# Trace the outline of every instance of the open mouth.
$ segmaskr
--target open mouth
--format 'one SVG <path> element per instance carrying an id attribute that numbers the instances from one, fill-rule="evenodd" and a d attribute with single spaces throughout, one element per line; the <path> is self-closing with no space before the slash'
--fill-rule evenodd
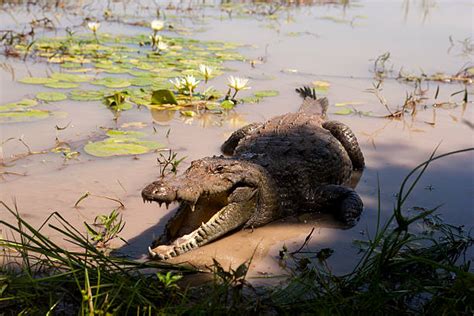
<path id="1" fill-rule="evenodd" d="M 164 260 L 177 256 L 214 240 L 244 225 L 249 219 L 256 206 L 257 189 L 247 186 L 241 186 L 235 185 L 229 188 L 223 188 L 219 191 L 213 190 L 213 192 L 206 191 L 189 193 L 192 188 L 186 187 L 177 189 L 162 182 L 153 182 L 142 191 L 143 202 L 154 202 L 168 205 L 175 202 L 179 203 L 176 213 L 167 223 L 163 234 L 153 242 L 148 252 L 152 258 Z"/>

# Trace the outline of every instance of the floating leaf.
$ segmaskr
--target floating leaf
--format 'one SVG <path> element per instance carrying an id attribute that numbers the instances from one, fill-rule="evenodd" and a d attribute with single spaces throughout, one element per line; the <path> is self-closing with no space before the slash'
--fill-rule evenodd
<path id="1" fill-rule="evenodd" d="M 180 111 L 180 114 L 187 117 L 193 117 L 197 115 L 198 114 L 194 111 L 189 110 L 185 111 Z"/>
<path id="2" fill-rule="evenodd" d="M 261 90 L 263 91 L 258 91 L 254 92 L 254 96 L 259 98 L 270 97 L 274 97 L 279 95 L 279 91 L 273 90 Z"/>
<path id="3" fill-rule="evenodd" d="M 341 108 L 341 109 L 335 112 L 334 114 L 341 115 L 348 115 L 354 112 L 353 111 L 353 110 L 349 108 Z"/>
<path id="4" fill-rule="evenodd" d="M 241 99 L 242 102 L 247 103 L 253 104 L 258 103 L 262 100 L 262 98 L 254 96 L 249 96 L 251 97 L 245 97 Z"/>
<path id="5" fill-rule="evenodd" d="M 26 77 L 21 79 L 20 78 L 19 82 L 29 84 L 46 84 L 58 82 L 58 80 L 56 79 L 44 77 Z"/>
<path id="6" fill-rule="evenodd" d="M 70 92 L 70 97 L 72 100 L 81 101 L 93 101 L 102 100 L 104 94 L 102 91 L 94 90 L 74 90 Z"/>
<path id="7" fill-rule="evenodd" d="M 313 81 L 312 84 L 315 88 L 322 89 L 329 89 L 330 85 L 330 83 L 323 81 Z"/>
<path id="8" fill-rule="evenodd" d="M 135 86 L 149 86 L 153 84 L 155 80 L 151 78 L 145 77 L 138 77 L 130 80 L 130 83 Z"/>
<path id="9" fill-rule="evenodd" d="M 111 88 L 123 88 L 131 86 L 131 82 L 125 79 L 114 77 L 106 77 L 101 79 L 91 82 L 91 84 L 98 85 L 102 85 Z"/>
<path id="10" fill-rule="evenodd" d="M 359 102 L 355 101 L 353 102 L 349 101 L 351 102 L 344 102 L 336 103 L 335 106 L 338 107 L 353 106 L 365 104 L 363 102 Z"/>
<path id="11" fill-rule="evenodd" d="M 221 107 L 224 109 L 231 109 L 235 107 L 235 105 L 233 101 L 229 100 L 224 100 L 226 101 L 221 102 Z"/>
<path id="12" fill-rule="evenodd" d="M 16 102 L 7 104 L 0 106 L 0 112 L 10 111 L 15 110 L 24 110 L 24 108 L 34 106 L 38 104 L 38 103 L 36 100 L 32 99 L 23 99 L 23 100 Z"/>
<path id="13" fill-rule="evenodd" d="M 59 92 L 41 92 L 35 95 L 37 99 L 45 101 L 50 102 L 62 101 L 67 99 L 67 95 L 63 93 Z"/>
<path id="14" fill-rule="evenodd" d="M 114 130 L 108 130 L 106 134 L 107 136 L 112 137 L 116 137 L 136 138 L 141 138 L 146 136 L 146 134 L 142 132 L 136 131 L 132 131 Z"/>
<path id="15" fill-rule="evenodd" d="M 39 120 L 49 117 L 49 113 L 48 111 L 36 110 L 29 109 L 25 111 L 16 111 L 4 112 L 0 112 L 0 123 L 23 122 L 25 122 Z"/>
<path id="16" fill-rule="evenodd" d="M 50 77 L 58 81 L 62 81 L 69 82 L 78 83 L 87 82 L 93 79 L 93 77 L 88 75 L 73 74 L 61 73 L 52 73 Z"/>
<path id="17" fill-rule="evenodd" d="M 85 145 L 84 150 L 89 154 L 98 157 L 105 157 L 125 155 L 132 155 L 143 154 L 155 149 L 157 149 L 164 146 L 156 142 L 139 140 L 135 138 L 111 137 L 105 140 L 97 142 L 93 142 Z"/>
<path id="18" fill-rule="evenodd" d="M 174 94 L 171 90 L 165 89 L 161 89 L 152 92 L 151 104 L 156 104 L 160 105 L 167 104 L 177 105 L 178 103 Z"/>
<path id="19" fill-rule="evenodd" d="M 77 88 L 79 85 L 75 83 L 69 82 L 54 82 L 46 84 L 45 83 L 45 87 L 51 88 L 66 89 L 73 88 Z"/>
<path id="20" fill-rule="evenodd" d="M 316 81 L 312 82 L 313 87 L 314 85 L 315 91 L 316 93 L 321 94 L 326 94 L 328 91 L 330 87 L 330 83 L 323 81 Z"/>

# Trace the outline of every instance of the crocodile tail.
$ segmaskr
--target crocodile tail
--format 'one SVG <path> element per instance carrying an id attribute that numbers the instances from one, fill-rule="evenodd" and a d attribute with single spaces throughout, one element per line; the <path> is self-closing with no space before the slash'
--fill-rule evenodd
<path id="1" fill-rule="evenodd" d="M 295 89 L 295 90 L 303 99 L 310 98 L 314 99 L 315 101 L 317 98 L 316 93 L 314 87 L 312 90 L 311 88 L 307 86 L 303 86 L 303 87 Z"/>
<path id="2" fill-rule="evenodd" d="M 296 92 L 303 98 L 303 102 L 299 110 L 301 112 L 309 114 L 320 115 L 323 117 L 325 117 L 329 105 L 327 97 L 319 98 L 318 100 L 314 87 L 313 89 L 307 86 L 304 86 L 296 89 Z"/>

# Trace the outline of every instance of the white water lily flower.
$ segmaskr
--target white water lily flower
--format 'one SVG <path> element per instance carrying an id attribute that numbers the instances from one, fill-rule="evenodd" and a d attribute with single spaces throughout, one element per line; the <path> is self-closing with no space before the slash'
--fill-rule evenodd
<path id="1" fill-rule="evenodd" d="M 206 65 L 202 64 L 200 64 L 199 67 L 200 72 L 203 74 L 206 79 L 208 79 L 212 73 L 213 71 L 213 69 Z"/>
<path id="2" fill-rule="evenodd" d="M 184 89 L 185 87 L 184 83 L 182 78 L 176 78 L 173 80 L 169 80 L 178 91 L 180 91 Z"/>
<path id="3" fill-rule="evenodd" d="M 248 84 L 249 79 L 231 76 L 229 76 L 228 79 L 228 86 L 234 89 L 235 89 L 236 92 L 241 90 L 250 89 L 250 87 L 247 87 L 247 82 Z"/>
<path id="4" fill-rule="evenodd" d="M 163 29 L 164 27 L 164 21 L 160 20 L 153 20 L 151 23 L 151 27 L 154 32 L 157 32 Z"/>
<path id="5" fill-rule="evenodd" d="M 163 50 L 167 50 L 168 49 L 168 45 L 162 41 L 158 41 L 157 49 L 161 51 Z"/>
<path id="6" fill-rule="evenodd" d="M 98 22 L 89 22 L 88 24 L 88 28 L 94 33 L 96 33 L 100 26 L 100 23 Z"/>
<path id="7" fill-rule="evenodd" d="M 182 82 L 186 87 L 188 90 L 192 91 L 196 88 L 200 81 L 195 78 L 194 76 L 190 75 L 186 75 L 183 79 L 182 77 Z"/>

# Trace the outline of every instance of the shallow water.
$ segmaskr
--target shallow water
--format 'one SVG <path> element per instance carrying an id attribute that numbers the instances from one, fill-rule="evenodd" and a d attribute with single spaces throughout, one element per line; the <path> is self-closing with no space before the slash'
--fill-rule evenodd
<path id="1" fill-rule="evenodd" d="M 365 239 L 375 228 L 377 217 L 377 187 L 380 182 L 381 220 L 387 219 L 391 214 L 401 182 L 410 170 L 429 157 L 438 144 L 438 154 L 473 146 L 474 111 L 471 102 L 448 109 L 431 107 L 438 84 L 438 100 L 462 102 L 462 94 L 450 95 L 465 88 L 462 84 L 430 82 L 421 84 L 426 90 L 426 108 L 419 104 L 417 114 L 396 120 L 380 117 L 389 113 L 367 89 L 372 88 L 374 59 L 385 52 L 392 53 L 388 65 L 396 76 L 400 68 L 415 74 L 441 72 L 452 75 L 472 60 L 472 53 L 463 55 L 463 46 L 456 41 L 472 37 L 473 5 L 471 1 L 407 1 L 351 1 L 348 6 L 332 5 L 299 6 L 281 10 L 276 20 L 260 15 L 241 15 L 234 12 L 231 18 L 216 5 L 192 6 L 193 10 L 186 10 L 188 3 L 176 2 L 176 8 L 163 11 L 191 30 L 200 30 L 186 36 L 202 40 L 230 41 L 250 45 L 239 50 L 242 54 L 255 62 L 229 62 L 227 66 L 236 70 L 233 74 L 250 78 L 251 90 L 277 89 L 280 95 L 256 104 L 239 104 L 227 117 L 183 118 L 178 115 L 168 117 L 159 112 L 150 113 L 147 109 L 124 111 L 115 124 L 112 113 L 97 101 L 88 102 L 62 101 L 43 106 L 62 113 L 42 121 L 0 125 L 0 141 L 21 136 L 34 152 L 55 148 L 55 137 L 74 145 L 81 151 L 80 159 L 64 162 L 59 155 L 51 153 L 32 155 L 9 164 L 0 170 L 27 175 L 4 174 L 0 184 L 0 199 L 11 205 L 15 202 L 24 218 L 38 226 L 52 211 L 57 211 L 79 228 L 84 221 L 91 223 L 97 215 L 109 213 L 118 203 L 97 196 L 118 198 L 127 206 L 121 212 L 127 225 L 121 235 L 130 243 L 118 251 L 137 258 L 144 257 L 151 240 L 160 234 L 172 211 L 142 202 L 140 191 L 144 186 L 158 177 L 157 154 L 111 158 L 96 158 L 84 152 L 81 145 L 100 136 L 101 127 L 115 128 L 130 122 L 144 122 L 147 126 L 142 130 L 186 158 L 180 170 L 184 170 L 192 160 L 219 153 L 219 146 L 233 130 L 249 122 L 263 121 L 273 116 L 297 110 L 301 101 L 293 89 L 317 80 L 331 83 L 327 95 L 330 101 L 329 117 L 347 123 L 357 136 L 368 165 L 356 189 L 366 205 L 361 220 L 354 228 L 345 230 L 319 216 L 285 219 L 251 231 L 241 231 L 172 260 L 202 266 L 211 264 L 214 256 L 224 267 L 237 265 L 252 257 L 251 276 L 277 276 L 286 272 L 278 259 L 279 251 L 285 244 L 290 251 L 298 248 L 312 229 L 316 228 L 307 250 L 315 251 L 328 247 L 336 249 L 329 262 L 335 272 L 348 272 L 357 258 L 357 249 L 352 243 L 352 239 Z M 440 213 L 445 221 L 468 228 L 474 227 L 474 154 L 470 152 L 437 161 L 431 165 L 406 203 L 406 208 L 420 207 L 431 208 L 441 204 Z M 40 86 L 25 85 L 12 80 L 12 74 L 2 69 L 0 80 L 2 104 L 16 101 L 45 89 Z M 30 74 L 43 76 L 56 66 L 37 61 L 0 57 L 0 61 L 13 67 L 15 80 Z M 386 78 L 382 92 L 393 111 L 403 104 L 406 94 L 413 91 L 413 85 Z M 36 15 L 21 7 L 6 7 L 0 14 L 3 29 L 21 26 Z M 148 28 L 104 22 L 101 31 L 125 34 L 146 33 Z M 81 23 L 82 17 L 61 11 L 56 15 L 45 13 L 64 27 Z M 371 112 L 372 116 L 334 114 L 341 109 L 333 105 L 342 102 L 362 102 L 354 107 L 360 112 Z M 19 141 L 9 141 L 3 145 L 3 157 L 7 163 L 12 156 L 26 151 Z M 151 20 L 154 10 L 138 7 L 126 9 L 146 20 Z M 210 81 L 217 89 L 225 90 L 225 75 Z M 74 209 L 75 201 L 87 191 L 94 194 Z M 102 8 L 86 7 L 84 14 L 99 16 Z M 121 3 L 112 3 L 112 12 L 124 12 Z M 468 85 L 469 99 L 473 97 L 472 85 Z M 67 126 L 66 130 L 56 131 L 54 126 Z M 55 36 L 54 31 L 38 35 Z M 2 209 L 0 217 L 10 219 Z M 455 45 L 450 45 L 449 36 L 454 39 Z M 259 278 L 258 282 L 275 281 Z"/>

